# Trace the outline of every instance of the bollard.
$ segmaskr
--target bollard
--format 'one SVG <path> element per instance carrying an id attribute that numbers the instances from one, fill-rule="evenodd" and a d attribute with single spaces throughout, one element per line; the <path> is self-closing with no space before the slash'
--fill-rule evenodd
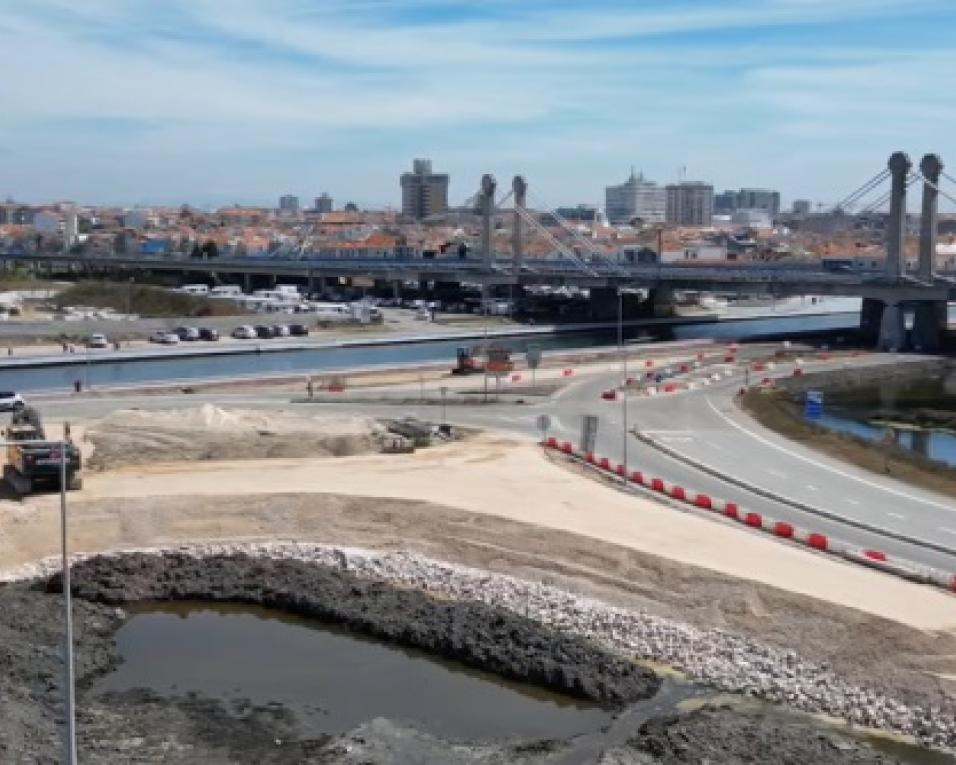
<path id="1" fill-rule="evenodd" d="M 685 500 L 686 498 L 685 490 L 679 486 L 673 486 L 669 495 L 673 498 L 679 500 Z"/>
<path id="2" fill-rule="evenodd" d="M 792 538 L 794 533 L 794 528 L 790 523 L 782 522 L 776 522 L 773 527 L 773 533 L 777 536 L 784 538 Z"/>
<path id="3" fill-rule="evenodd" d="M 697 507 L 704 509 L 712 509 L 712 502 L 711 498 L 707 495 L 701 494 L 697 494 L 695 498 L 694 503 Z"/>
<path id="4" fill-rule="evenodd" d="M 762 518 L 760 514 L 751 512 L 746 514 L 745 518 L 745 522 L 748 526 L 756 528 L 762 528 Z"/>
<path id="5" fill-rule="evenodd" d="M 806 542 L 808 546 L 822 551 L 826 551 L 829 548 L 828 539 L 825 535 L 817 533 L 810 533 L 807 537 Z"/>
<path id="6" fill-rule="evenodd" d="M 725 516 L 735 519 L 739 519 L 739 510 L 737 504 L 732 502 L 727 502 L 724 511 Z"/>

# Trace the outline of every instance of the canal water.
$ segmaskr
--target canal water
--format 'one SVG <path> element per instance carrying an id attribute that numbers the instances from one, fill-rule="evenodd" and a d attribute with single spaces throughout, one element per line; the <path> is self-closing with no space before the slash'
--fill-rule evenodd
<path id="1" fill-rule="evenodd" d="M 83 364 L 68 364 L 39 367 L 0 369 L 0 389 L 21 391 L 70 390 L 77 379 L 85 387 L 110 386 L 176 380 L 188 381 L 209 378 L 291 373 L 318 374 L 363 366 L 442 361 L 454 362 L 456 347 L 472 343 L 460 340 L 436 340 L 411 343 L 326 348 L 198 357 L 176 357 Z M 673 340 L 701 338 L 739 340 L 806 332 L 851 329 L 858 325 L 858 315 L 841 313 L 815 316 L 792 316 L 768 319 L 734 320 L 667 327 L 627 327 L 625 339 Z M 588 348 L 613 345 L 617 342 L 616 330 L 611 330 L 504 338 L 495 341 L 520 352 L 533 343 L 545 350 Z"/>
<path id="2" fill-rule="evenodd" d="M 884 443 L 890 433 L 896 445 L 951 467 L 956 467 L 956 373 L 947 377 L 903 381 L 886 381 L 845 391 L 826 391 L 824 410 L 817 424 L 830 429 L 850 434 L 875 443 Z"/>

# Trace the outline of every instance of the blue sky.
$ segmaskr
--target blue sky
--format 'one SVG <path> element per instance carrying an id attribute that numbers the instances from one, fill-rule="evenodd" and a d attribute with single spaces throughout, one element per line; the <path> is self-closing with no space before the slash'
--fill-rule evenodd
<path id="1" fill-rule="evenodd" d="M 659 182 L 671 182 L 685 166 L 689 177 L 724 187 L 771 186 L 792 197 L 832 203 L 878 171 L 892 150 L 905 149 L 916 160 L 928 150 L 956 161 L 956 106 L 949 95 L 956 78 L 956 1 L 940 0 L 596 0 L 586 3 L 537 0 L 72 0 L 0 0 L 0 44 L 6 64 L 0 86 L 0 195 L 27 201 L 66 199 L 95 203 L 272 203 L 286 191 L 308 199 L 323 191 L 365 205 L 395 204 L 399 198 L 398 175 L 419 155 L 452 174 L 452 202 L 461 202 L 476 189 L 481 172 L 494 172 L 504 187 L 515 172 L 527 175 L 532 197 L 545 204 L 600 203 L 605 184 L 622 181 L 633 164 Z"/>

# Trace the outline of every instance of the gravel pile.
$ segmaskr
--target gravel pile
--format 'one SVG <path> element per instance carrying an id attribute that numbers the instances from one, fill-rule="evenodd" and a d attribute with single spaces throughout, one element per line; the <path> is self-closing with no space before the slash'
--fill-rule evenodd
<path id="1" fill-rule="evenodd" d="M 176 548 L 176 552 L 202 557 L 240 553 L 266 558 L 289 558 L 347 570 L 359 577 L 377 579 L 450 598 L 483 603 L 581 637 L 596 640 L 616 652 L 672 666 L 693 680 L 724 691 L 747 694 L 811 713 L 823 713 L 860 725 L 914 736 L 921 744 L 956 749 L 956 716 L 953 709 L 910 706 L 866 688 L 844 682 L 828 666 L 805 661 L 795 653 L 770 647 L 725 630 L 698 628 L 638 610 L 626 610 L 540 584 L 478 570 L 447 564 L 409 553 L 385 553 L 290 542 L 269 543 L 196 545 Z M 35 575 L 44 571 L 42 565 L 21 572 Z M 47 571 L 56 571 L 56 562 L 50 562 Z"/>

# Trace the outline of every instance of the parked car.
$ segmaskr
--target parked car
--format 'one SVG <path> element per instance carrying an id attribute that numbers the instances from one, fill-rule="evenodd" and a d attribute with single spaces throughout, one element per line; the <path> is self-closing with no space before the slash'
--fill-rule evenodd
<path id="1" fill-rule="evenodd" d="M 178 344 L 180 341 L 179 336 L 174 332 L 163 330 L 158 331 L 149 336 L 149 341 L 155 343 L 173 345 Z"/>
<path id="2" fill-rule="evenodd" d="M 236 339 L 254 339 L 258 336 L 256 329 L 249 325 L 240 325 L 233 330 L 232 337 Z"/>
<path id="3" fill-rule="evenodd" d="M 109 347 L 109 342 L 105 335 L 101 334 L 91 334 L 88 339 L 86 344 L 88 348 L 104 349 Z"/>
<path id="4" fill-rule="evenodd" d="M 309 335 L 309 329 L 306 325 L 302 324 L 291 324 L 289 327 L 290 335 L 299 337 L 300 336 L 305 336 Z"/>
<path id="5" fill-rule="evenodd" d="M 256 325 L 254 329 L 256 338 L 266 339 L 270 339 L 275 337 L 272 327 L 267 325 Z"/>
<path id="6" fill-rule="evenodd" d="M 220 338 L 220 334 L 218 330 L 214 328 L 202 327 L 199 330 L 199 339 L 205 341 L 218 341 Z"/>
<path id="7" fill-rule="evenodd" d="M 25 405 L 24 401 L 18 393 L 10 391 L 0 391 L 0 411 L 12 411 Z"/>
<path id="8" fill-rule="evenodd" d="M 274 324 L 271 328 L 275 337 L 288 337 L 290 334 L 290 329 L 288 325 L 282 324 Z"/>
<path id="9" fill-rule="evenodd" d="M 184 326 L 176 328 L 175 332 L 182 341 L 195 341 L 199 339 L 199 330 L 195 327 Z"/>

